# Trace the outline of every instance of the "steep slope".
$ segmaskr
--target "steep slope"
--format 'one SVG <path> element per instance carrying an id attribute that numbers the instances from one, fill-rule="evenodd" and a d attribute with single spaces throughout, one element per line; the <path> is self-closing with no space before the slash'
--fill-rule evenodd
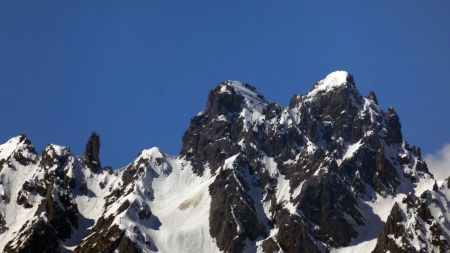
<path id="1" fill-rule="evenodd" d="M 0 248 L 7 252 L 273 252 L 443 252 L 449 251 L 449 193 L 445 182 L 435 182 L 421 156 L 421 151 L 403 140 L 399 118 L 393 108 L 382 110 L 373 91 L 366 98 L 360 94 L 351 75 L 344 71 L 335 71 L 316 83 L 308 94 L 294 96 L 287 107 L 273 103 L 257 92 L 252 86 L 235 81 L 224 82 L 210 92 L 205 110 L 194 117 L 183 137 L 183 146 L 179 155 L 174 157 L 153 148 L 142 151 L 132 163 L 121 169 L 102 168 L 99 156 L 100 140 L 97 134 L 90 136 L 83 157 L 76 157 L 65 147 L 50 145 L 39 156 L 26 136 L 17 137 L 0 146 Z"/>
<path id="2" fill-rule="evenodd" d="M 426 190 L 418 197 L 412 194 L 410 194 L 394 205 L 383 229 L 378 239 L 374 252 L 446 252 L 450 251 L 449 239 L 450 231 L 448 204 L 450 193 L 447 185 L 440 186 L 436 183 L 431 190 Z"/>

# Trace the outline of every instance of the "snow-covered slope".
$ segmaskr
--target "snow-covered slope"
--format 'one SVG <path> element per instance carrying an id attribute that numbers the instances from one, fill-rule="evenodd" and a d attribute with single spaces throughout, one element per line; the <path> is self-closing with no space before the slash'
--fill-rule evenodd
<path id="1" fill-rule="evenodd" d="M 99 156 L 100 138 L 94 133 L 87 142 L 85 152 L 80 158 L 65 147 L 50 144 L 39 156 L 25 135 L 13 138 L 0 146 L 0 250 L 7 252 L 279 252 L 448 252 L 450 231 L 449 192 L 450 182 L 435 182 L 421 156 L 420 149 L 410 145 L 403 140 L 399 118 L 393 108 L 382 110 L 373 91 L 366 98 L 360 94 L 351 75 L 344 71 L 335 71 L 316 83 L 308 94 L 293 96 L 287 108 L 269 101 L 251 86 L 237 81 L 225 81 L 210 92 L 205 110 L 194 117 L 183 137 L 183 148 L 178 156 L 171 156 L 155 148 L 143 150 L 128 166 L 118 169 L 102 168 Z"/>

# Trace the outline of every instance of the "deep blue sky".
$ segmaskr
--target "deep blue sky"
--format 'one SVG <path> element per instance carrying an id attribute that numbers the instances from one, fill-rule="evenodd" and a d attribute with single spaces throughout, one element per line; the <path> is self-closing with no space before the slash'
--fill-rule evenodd
<path id="1" fill-rule="evenodd" d="M 410 143 L 420 145 L 425 153 L 434 152 L 450 140 L 450 0 L 422 1 L 275 1 L 19 1 L 0 1 L 0 143 L 20 133 L 27 133 L 40 152 L 49 142 L 69 146 L 80 155 L 89 135 L 94 129 L 102 136 L 102 163 L 120 167 L 129 162 L 144 148 L 158 146 L 168 153 L 177 154 L 181 146 L 181 138 L 192 116 L 204 108 L 209 90 L 222 81 L 228 79 L 245 81 L 255 86 L 260 92 L 273 101 L 286 105 L 294 93 L 306 93 L 314 82 L 336 69 L 344 69 L 354 74 L 358 87 L 363 94 L 375 89 L 383 109 L 392 104 L 400 115 L 404 134 Z"/>

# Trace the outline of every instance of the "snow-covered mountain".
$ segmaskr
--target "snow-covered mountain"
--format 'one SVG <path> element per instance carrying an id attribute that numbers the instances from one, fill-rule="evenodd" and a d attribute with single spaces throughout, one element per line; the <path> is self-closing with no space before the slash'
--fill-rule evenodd
<path id="1" fill-rule="evenodd" d="M 448 252 L 450 248 L 450 181 L 435 181 L 422 158 L 420 149 L 403 140 L 399 118 L 393 108 L 382 110 L 373 91 L 366 97 L 359 94 L 352 76 L 344 71 L 335 71 L 316 83 L 308 94 L 294 96 L 287 107 L 270 102 L 249 85 L 234 81 L 224 82 L 210 92 L 205 110 L 194 117 L 183 137 L 183 148 L 178 156 L 171 156 L 156 148 L 144 150 L 127 167 L 116 170 L 102 166 L 99 158 L 100 138 L 94 133 L 87 143 L 84 155 L 78 158 L 67 147 L 50 145 L 39 155 L 28 138 L 23 135 L 11 139 L 0 147 L 0 249 L 4 252 L 284 252 Z"/>

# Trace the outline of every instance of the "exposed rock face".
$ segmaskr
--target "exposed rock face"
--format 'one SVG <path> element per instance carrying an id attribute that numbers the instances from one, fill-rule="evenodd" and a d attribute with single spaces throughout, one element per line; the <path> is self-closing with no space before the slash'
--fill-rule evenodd
<path id="1" fill-rule="evenodd" d="M 95 233 L 85 240 L 81 242 L 79 246 L 75 248 L 74 253 L 86 253 L 109 252 L 113 252 L 115 251 L 120 252 L 137 253 L 144 252 L 126 235 L 126 231 L 121 230 L 117 225 L 112 225 L 113 217 L 109 217 L 111 218 L 105 219 L 101 218 L 93 229 L 93 231 L 104 231 L 103 236 L 99 236 Z"/>
<path id="2" fill-rule="evenodd" d="M 50 145 L 38 156 L 26 136 L 19 136 L 0 146 L 0 249 L 6 252 L 287 252 L 338 252 L 342 250 L 357 252 L 449 252 L 450 202 L 449 181 L 435 181 L 422 158 L 420 149 L 403 141 L 399 117 L 392 107 L 383 112 L 373 91 L 366 97 L 359 93 L 353 76 L 343 71 L 337 71 L 318 81 L 307 95 L 294 95 L 287 108 L 269 101 L 252 86 L 235 81 L 223 82 L 209 93 L 205 110 L 194 117 L 183 137 L 183 146 L 179 156 L 173 157 L 153 148 L 142 151 L 133 162 L 121 170 L 101 169 L 99 156 L 100 140 L 96 133 L 91 134 L 83 157 L 76 157 L 65 147 Z"/>
<path id="3" fill-rule="evenodd" d="M 46 252 L 53 253 L 60 252 L 59 243 L 57 239 L 56 231 L 51 228 L 44 220 L 39 220 L 32 224 L 21 238 L 26 239 L 24 243 L 20 247 L 16 247 L 12 241 L 8 242 L 4 248 L 4 252 L 8 253 L 21 252 Z"/>
<path id="4" fill-rule="evenodd" d="M 364 225 L 362 214 L 358 210 L 356 201 L 351 193 L 339 179 L 336 175 L 327 174 L 320 178 L 315 178 L 304 183 L 302 190 L 298 198 L 294 203 L 298 202 L 298 209 L 311 221 L 319 226 L 319 230 L 313 231 L 321 234 L 320 238 L 330 244 L 341 245 L 348 245 L 352 239 L 358 235 L 352 224 L 348 222 L 346 215 L 350 217 L 359 225 Z"/>
<path id="5" fill-rule="evenodd" d="M 267 232 L 264 229 L 264 225 L 260 223 L 254 201 L 250 195 L 252 190 L 253 184 L 257 183 L 251 175 L 252 169 L 245 158 L 241 156 L 237 156 L 234 160 L 232 166 L 233 170 L 223 170 L 219 172 L 214 182 L 210 185 L 209 190 L 212 197 L 209 221 L 210 223 L 210 232 L 213 237 L 217 239 L 219 248 L 224 251 L 229 252 L 239 252 L 243 251 L 247 239 L 253 241 L 259 236 L 267 236 Z"/>
<path id="6" fill-rule="evenodd" d="M 413 250 L 411 247 L 405 243 L 406 238 L 402 238 L 406 233 L 404 225 L 401 223 L 405 221 L 403 214 L 397 202 L 392 209 L 385 225 L 384 229 L 380 235 L 380 238 L 378 238 L 377 246 L 373 252 L 384 252 L 388 251 L 397 252 L 409 252 L 406 250 Z M 393 240 L 398 237 L 401 241 L 402 239 L 401 244 L 406 244 L 406 245 L 403 249 L 403 245 L 399 245 Z M 388 236 L 392 235 L 393 237 Z"/>
<path id="7" fill-rule="evenodd" d="M 374 103 L 378 105 L 378 100 L 376 95 L 374 91 L 370 91 L 368 97 L 368 98 L 374 102 Z"/>
<path id="8" fill-rule="evenodd" d="M 444 193 L 438 189 L 435 191 L 425 191 L 420 198 L 413 195 L 409 195 L 402 200 L 402 203 L 396 203 L 393 208 L 381 233 L 378 238 L 377 244 L 374 253 L 383 252 L 448 252 L 450 249 L 449 238 L 448 230 L 448 223 L 442 219 L 443 215 L 447 214 L 448 210 L 445 209 L 448 202 L 442 203 Z"/>
<path id="9" fill-rule="evenodd" d="M 83 156 L 86 166 L 96 173 L 100 171 L 101 167 L 99 156 L 100 152 L 100 139 L 98 135 L 94 132 L 90 137 L 87 143 L 86 144 L 84 156 Z"/>
<path id="10" fill-rule="evenodd" d="M 271 246 L 266 246 L 266 252 L 271 252 L 269 251 L 274 250 L 270 248 L 281 248 L 283 251 L 291 253 L 296 252 L 316 252 L 325 251 L 325 249 L 321 248 L 318 242 L 311 238 L 309 231 L 310 229 L 299 217 L 290 215 L 286 210 L 282 210 L 277 216 L 277 221 L 276 223 L 279 228 L 279 232 L 276 236 L 277 245 L 272 238 L 267 239 L 263 242 L 270 242 Z"/>
<path id="11" fill-rule="evenodd" d="M 9 229 L 6 227 L 6 220 L 5 222 L 4 218 L 2 214 L 0 214 L 0 234 L 4 233 L 7 230 Z"/>
<path id="12" fill-rule="evenodd" d="M 371 92 L 367 98 L 361 96 L 357 90 L 352 76 L 344 72 L 336 72 L 315 84 L 308 96 L 296 96 L 291 99 L 289 108 L 284 108 L 266 100 L 252 88 L 233 82 L 225 82 L 210 93 L 205 112 L 194 117 L 189 128 L 184 135 L 181 156 L 192 163 L 195 172 L 201 175 L 208 168 L 217 175 L 216 181 L 229 174 L 220 170 L 224 169 L 229 158 L 234 156 L 245 157 L 257 180 L 257 191 L 261 193 L 259 201 L 270 208 L 265 210 L 267 219 L 259 222 L 280 231 L 283 226 L 276 221 L 277 214 L 290 208 L 289 214 L 302 214 L 296 223 L 305 234 L 304 239 L 295 238 L 303 242 L 309 250 L 345 246 L 360 236 L 358 227 L 365 226 L 368 215 L 361 213 L 358 203 L 368 198 L 374 198 L 374 193 L 387 197 L 397 195 L 399 186 L 431 177 L 420 155 L 403 144 L 400 119 L 391 107 L 386 113 L 380 109 L 375 93 Z M 231 242 L 239 239 L 242 246 L 249 237 L 239 238 L 239 233 L 229 233 L 227 238 L 219 233 L 221 226 L 217 224 L 218 214 L 213 210 L 226 210 L 228 206 L 236 205 L 216 199 L 217 193 L 226 193 L 226 187 L 228 183 L 216 184 L 210 190 L 213 199 L 210 217 L 213 226 L 211 232 L 221 249 L 230 252 L 237 251 Z M 286 249 L 272 237 L 263 242 L 267 250 Z M 222 211 L 223 224 L 231 224 L 227 231 L 236 231 L 233 219 L 227 218 L 227 212 Z M 285 196 L 277 195 L 282 181 L 288 184 L 289 193 Z M 250 203 L 245 202 L 248 207 L 255 207 L 254 200 Z M 276 174 L 272 170 L 272 166 L 276 166 Z M 237 199 L 246 200 L 245 195 Z"/>
<path id="13" fill-rule="evenodd" d="M 386 139 L 387 143 L 398 143 L 402 142 L 402 139 L 401 126 L 399 118 L 395 111 L 392 107 L 388 107 L 387 115 L 388 119 L 388 125 L 389 127 L 387 133 L 387 137 Z"/>

